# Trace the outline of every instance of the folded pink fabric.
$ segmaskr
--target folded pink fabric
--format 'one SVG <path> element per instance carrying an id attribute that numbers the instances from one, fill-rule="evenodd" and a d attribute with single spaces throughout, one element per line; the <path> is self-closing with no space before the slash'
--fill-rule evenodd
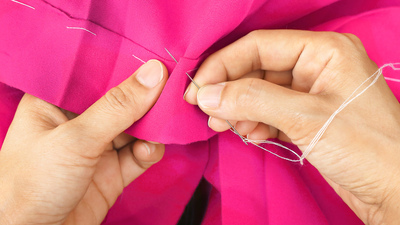
<path id="1" fill-rule="evenodd" d="M 108 90 L 132 74 L 142 63 L 138 58 L 145 61 L 155 58 L 164 62 L 170 73 L 170 78 L 159 100 L 147 115 L 127 131 L 131 135 L 144 139 L 168 144 L 164 159 L 131 184 L 123 193 L 109 213 L 103 224 L 176 224 L 201 178 L 205 177 L 213 187 L 203 224 L 362 224 L 358 219 L 325 182 L 314 168 L 308 164 L 302 166 L 279 159 L 255 147 L 245 146 L 241 140 L 230 132 L 217 134 L 207 127 L 207 117 L 195 106 L 187 104 L 181 97 L 190 81 L 184 73 L 195 69 L 210 54 L 236 40 L 250 31 L 257 29 L 288 28 L 337 31 L 354 33 L 361 38 L 371 58 L 380 65 L 389 62 L 400 62 L 400 48 L 396 46 L 400 32 L 400 3 L 395 0 L 310 0 L 306 1 L 288 0 L 257 0 L 185 1 L 141 0 L 137 1 L 41 0 L 21 0 L 21 4 L 10 0 L 3 0 L 0 4 L 0 110 L 0 138 L 4 137 L 22 94 L 29 93 L 70 111 L 81 113 Z M 399 82 L 387 81 L 396 96 L 400 100 Z M 399 78 L 399 74 L 386 70 L 385 76 Z M 179 62 L 174 62 L 164 48 L 168 49 Z M 269 148 L 282 154 L 286 153 L 274 147 Z"/>

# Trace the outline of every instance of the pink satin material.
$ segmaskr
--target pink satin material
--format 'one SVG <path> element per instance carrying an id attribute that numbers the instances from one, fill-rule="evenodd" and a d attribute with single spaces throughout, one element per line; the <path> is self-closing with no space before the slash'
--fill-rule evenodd
<path id="1" fill-rule="evenodd" d="M 203 224 L 363 224 L 326 183 L 311 165 L 302 166 L 279 159 L 253 146 L 245 146 L 239 138 L 230 132 L 216 134 L 207 127 L 207 117 L 195 106 L 191 106 L 181 99 L 189 80 L 184 73 L 195 68 L 209 55 L 255 29 L 287 28 L 347 32 L 356 34 L 363 42 L 371 58 L 379 65 L 390 62 L 400 62 L 400 49 L 398 45 L 400 14 L 400 2 L 393 0 L 310 0 L 306 1 L 288 0 L 269 0 L 174 1 L 152 0 L 126 1 L 50 0 L 46 1 L 26 0 L 21 2 L 34 6 L 34 10 L 11 1 L 3 0 L 0 5 L 0 136 L 3 140 L 19 101 L 24 91 L 70 111 L 81 113 L 108 90 L 132 74 L 142 63 L 134 55 L 146 61 L 154 58 L 164 62 L 170 73 L 170 78 L 159 100 L 148 114 L 126 132 L 141 139 L 167 143 L 165 158 L 129 185 L 109 213 L 103 224 L 176 224 L 202 176 L 213 185 L 208 208 Z M 388 81 L 389 87 L 400 100 L 400 83 Z M 399 74 L 385 69 L 385 76 L 399 78 Z M 167 49 L 179 60 L 177 65 L 163 48 Z M 97 35 L 82 30 L 68 29 L 66 27 L 84 27 Z M 268 147 L 282 154 L 286 153 L 274 147 Z"/>

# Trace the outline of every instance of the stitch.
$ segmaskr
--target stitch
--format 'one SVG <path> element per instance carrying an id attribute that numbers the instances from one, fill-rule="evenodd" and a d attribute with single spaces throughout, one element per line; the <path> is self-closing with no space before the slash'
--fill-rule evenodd
<path id="1" fill-rule="evenodd" d="M 400 79 L 391 78 L 387 77 L 385 77 L 385 80 L 390 81 L 396 82 L 400 82 Z"/>
<path id="2" fill-rule="evenodd" d="M 72 29 L 83 30 L 88 32 L 96 36 L 98 36 L 93 32 L 91 31 L 81 27 L 67 27 L 69 26 L 65 27 L 68 29 Z"/>
<path id="3" fill-rule="evenodd" d="M 34 10 L 36 9 L 34 7 L 29 5 L 15 0 L 11 0 L 12 2 L 17 3 L 21 5 L 25 6 Z"/>
<path id="4" fill-rule="evenodd" d="M 92 20 L 83 18 L 75 17 L 70 14 L 66 11 L 52 4 L 45 0 L 41 0 L 42 2 L 50 7 L 51 7 L 60 12 L 69 18 L 75 20 L 83 21 L 87 21 L 91 23 L 120 37 L 127 40 L 135 45 L 136 45 L 150 53 L 155 55 L 160 58 L 166 61 L 173 61 L 170 59 L 164 58 L 155 52 L 154 52 L 140 44 L 125 36 L 124 35 L 110 29 Z"/>

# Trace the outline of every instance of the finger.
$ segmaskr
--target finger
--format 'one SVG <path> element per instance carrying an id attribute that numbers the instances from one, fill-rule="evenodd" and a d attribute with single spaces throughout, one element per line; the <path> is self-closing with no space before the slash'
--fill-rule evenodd
<path id="1" fill-rule="evenodd" d="M 273 71 L 266 71 L 265 74 L 265 80 L 275 84 L 283 86 L 287 85 L 291 85 L 293 79 L 292 75 L 292 71 L 285 71 L 281 72 Z"/>
<path id="2" fill-rule="evenodd" d="M 275 132 L 275 130 L 270 128 L 270 126 L 262 123 L 258 123 L 258 124 L 247 136 L 248 139 L 253 140 L 265 140 L 270 138 L 274 138 L 277 136 L 277 132 Z"/>
<path id="3" fill-rule="evenodd" d="M 94 147 L 91 149 L 99 149 L 95 146 L 101 146 L 110 142 L 118 135 L 142 117 L 154 104 L 158 98 L 167 80 L 167 71 L 163 64 L 156 60 L 150 60 L 136 71 L 133 75 L 116 87 L 107 92 L 104 96 L 90 107 L 81 115 L 67 123 L 63 131 L 69 133 L 73 136 L 79 135 L 79 139 L 85 140 L 85 143 Z M 96 152 L 97 156 L 102 152 Z M 90 142 L 87 140 L 93 140 Z"/>
<path id="4" fill-rule="evenodd" d="M 157 144 L 151 143 L 144 141 L 140 140 L 133 143 L 123 148 L 119 153 L 119 158 L 121 170 L 123 181 L 125 187 L 143 173 L 150 167 L 161 160 L 164 154 L 165 150 L 165 145 L 161 144 Z"/>
<path id="5" fill-rule="evenodd" d="M 75 113 L 74 113 L 64 109 L 60 108 L 59 108 L 64 115 L 69 119 L 67 120 L 71 120 L 77 117 L 78 116 L 80 115 Z"/>
<path id="6" fill-rule="evenodd" d="M 295 73 L 306 74 L 314 79 L 319 74 L 330 59 L 334 48 L 330 48 L 329 42 L 323 43 L 328 39 L 320 36 L 332 36 L 331 34 L 305 31 L 287 30 L 262 30 L 252 32 L 239 40 L 208 57 L 201 66 L 193 80 L 201 87 L 207 84 L 214 84 L 230 80 L 235 80 L 250 72 L 257 70 L 276 71 L 280 72 L 294 70 Z M 197 89 L 193 88 L 193 84 L 189 84 L 189 90 L 186 95 L 186 99 L 189 103 L 196 104 L 196 97 Z M 301 69 L 297 70 L 295 67 L 300 60 Z M 321 52 L 324 54 L 316 54 L 316 52 Z M 334 42 L 334 38 L 331 38 L 332 42 Z M 312 46 L 319 46 L 318 48 Z"/>
<path id="7" fill-rule="evenodd" d="M 119 134 L 113 141 L 113 145 L 114 149 L 118 150 L 123 148 L 124 147 L 128 144 L 138 139 L 128 134 L 123 132 L 124 133 Z"/>
<path id="8" fill-rule="evenodd" d="M 217 132 L 222 132 L 230 129 L 231 128 L 227 122 L 226 121 L 226 120 L 213 117 L 209 117 L 208 124 L 209 127 L 213 130 Z M 230 122 L 234 127 L 234 122 L 233 124 L 231 120 Z"/>
<path id="9" fill-rule="evenodd" d="M 290 138 L 284 133 L 276 130 L 276 128 L 274 128 L 277 132 L 277 138 L 282 141 L 287 142 L 292 142 Z"/>
<path id="10" fill-rule="evenodd" d="M 208 124 L 208 126 L 212 129 L 217 132 L 222 132 L 232 128 L 231 125 L 234 127 L 236 126 L 237 122 L 238 121 L 232 121 L 232 120 L 228 122 L 227 120 L 223 119 L 216 118 L 212 117 L 209 117 Z"/>
<path id="11" fill-rule="evenodd" d="M 258 125 L 260 123 L 253 121 L 240 121 L 236 123 L 235 128 L 242 136 L 245 136 L 255 129 Z"/>
<path id="12" fill-rule="evenodd" d="M 264 79 L 265 75 L 265 71 L 261 70 L 254 70 L 256 71 L 252 71 L 242 76 L 241 78 L 257 78 Z M 191 87 L 194 87 L 196 90 L 196 94 L 198 90 L 198 88 L 197 86 L 193 86 L 189 85 L 184 94 L 183 99 L 188 102 L 190 103 L 197 102 L 197 100 L 192 98 L 196 96 L 187 96 L 187 93 L 190 92 Z"/>
<path id="13" fill-rule="evenodd" d="M 265 71 L 263 70 L 254 70 L 256 71 L 252 71 L 240 77 L 243 78 L 255 78 L 264 79 L 265 75 Z"/>
<path id="14" fill-rule="evenodd" d="M 207 114 L 214 117 L 238 121 L 251 121 L 262 122 L 277 128 L 290 136 L 290 132 L 299 133 L 303 133 L 308 131 L 302 130 L 302 126 L 311 121 L 307 118 L 322 118 L 331 111 L 332 106 L 324 103 L 318 96 L 294 91 L 268 82 L 260 79 L 242 79 L 240 80 L 213 85 L 208 85 L 201 88 L 197 96 L 200 108 Z"/>
<path id="15" fill-rule="evenodd" d="M 231 125 L 233 125 L 237 132 L 238 131 L 242 136 L 246 136 L 249 133 L 254 130 L 255 126 L 256 128 L 258 124 L 258 122 L 248 121 L 237 121 L 239 122 L 234 121 L 230 121 Z M 212 129 L 217 132 L 222 132 L 231 129 L 230 125 L 223 119 L 215 118 L 210 116 L 208 122 L 208 126 Z"/>

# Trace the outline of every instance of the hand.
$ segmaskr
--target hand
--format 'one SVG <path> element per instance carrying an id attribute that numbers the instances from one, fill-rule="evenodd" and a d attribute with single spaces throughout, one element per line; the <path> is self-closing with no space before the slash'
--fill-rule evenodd
<path id="1" fill-rule="evenodd" d="M 152 165 L 160 160 L 164 154 L 165 146 L 136 139 L 122 132 L 143 116 L 154 104 L 158 98 L 167 80 L 168 75 L 165 67 L 158 61 L 150 60 L 131 76 L 117 87 L 111 89 L 108 93 L 89 108 L 81 115 L 71 120 L 58 108 L 30 95 L 26 94 L 21 101 L 13 121 L 10 127 L 0 154 L 0 224 L 100 224 L 124 188 L 145 171 Z"/>
<path id="2" fill-rule="evenodd" d="M 198 104 L 202 110 L 210 116 L 209 126 L 218 132 L 229 129 L 224 119 L 232 120 L 241 135 L 248 135 L 250 139 L 278 138 L 292 142 L 304 151 L 321 127 L 356 88 L 379 68 L 370 60 L 360 40 L 353 35 L 324 32 L 315 32 L 284 30 L 255 31 L 212 55 L 200 66 L 194 80 L 202 88 L 198 91 L 192 83 L 185 97 L 189 103 Z M 380 77 L 378 82 L 341 112 L 337 116 L 307 158 L 319 171 L 340 196 L 363 221 L 371 224 L 400 223 L 400 191 L 399 187 L 400 183 L 400 106 L 385 82 L 384 77 Z"/>

